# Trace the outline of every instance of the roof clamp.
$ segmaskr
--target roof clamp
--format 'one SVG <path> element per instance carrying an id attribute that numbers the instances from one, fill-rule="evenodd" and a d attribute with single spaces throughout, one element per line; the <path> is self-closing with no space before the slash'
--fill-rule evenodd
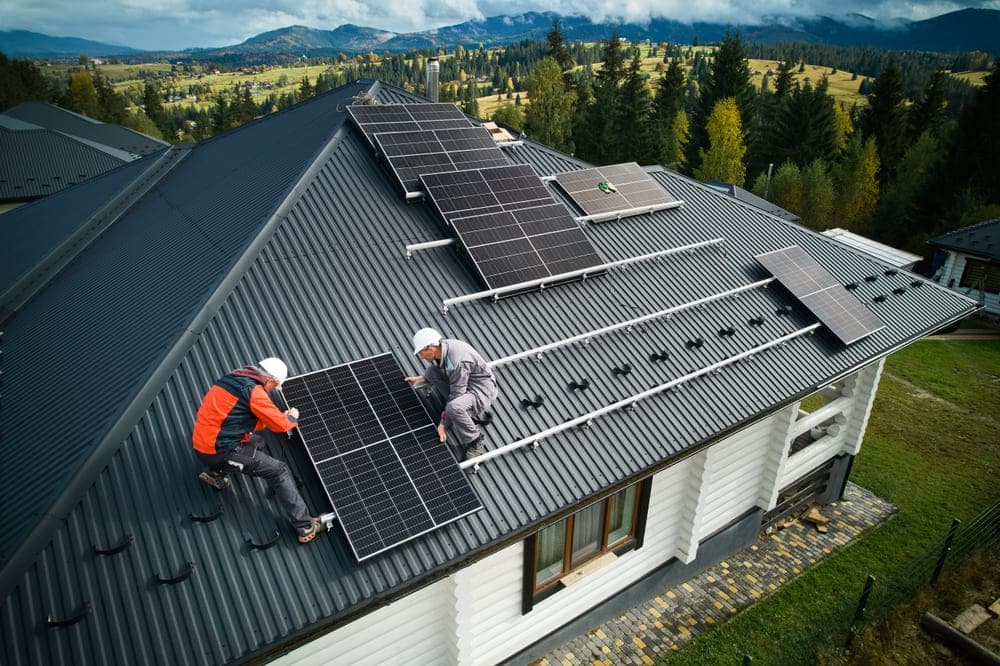
<path id="1" fill-rule="evenodd" d="M 632 401 L 626 408 L 626 409 L 629 413 L 634 412 L 637 406 L 637 401 Z"/>
<path id="2" fill-rule="evenodd" d="M 536 409 L 540 407 L 544 402 L 544 398 L 540 395 L 535 394 L 534 399 L 526 398 L 521 399 L 520 404 L 524 409 Z"/>
<path id="3" fill-rule="evenodd" d="M 531 448 L 533 451 L 538 449 L 540 445 L 541 441 L 540 439 L 535 439 L 531 444 Z"/>
<path id="4" fill-rule="evenodd" d="M 585 390 L 589 389 L 590 383 L 588 379 L 584 378 L 578 382 L 575 380 L 571 381 L 568 386 L 570 391 Z"/>
<path id="5" fill-rule="evenodd" d="M 631 364 L 625 363 L 623 365 L 614 367 L 612 369 L 612 374 L 615 376 L 627 376 L 632 370 Z"/>
<path id="6" fill-rule="evenodd" d="M 663 351 L 651 353 L 649 357 L 651 362 L 665 362 L 669 357 L 669 353 L 664 350 Z"/>
<path id="7" fill-rule="evenodd" d="M 541 362 L 543 359 L 543 352 L 540 352 L 534 356 L 534 360 L 537 362 Z"/>

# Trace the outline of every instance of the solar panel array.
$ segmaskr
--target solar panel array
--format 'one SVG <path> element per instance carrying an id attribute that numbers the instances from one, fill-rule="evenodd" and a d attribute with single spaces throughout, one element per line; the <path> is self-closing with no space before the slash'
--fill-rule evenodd
<path id="1" fill-rule="evenodd" d="M 587 217 L 595 221 L 619 218 L 678 206 L 682 203 L 665 191 L 635 162 L 631 162 L 556 174 L 555 180 Z"/>
<path id="2" fill-rule="evenodd" d="M 492 289 L 596 266 L 603 263 L 593 246 L 563 205 L 556 202 L 532 168 L 527 165 L 510 165 L 503 167 L 420 175 L 424 188 L 445 220 L 451 224 L 469 253 L 485 283 Z"/>
<path id="3" fill-rule="evenodd" d="M 799 247 L 793 246 L 756 256 L 757 260 L 810 311 L 845 344 L 850 344 L 882 328 L 883 324 L 855 297 L 825 269 Z"/>
<path id="4" fill-rule="evenodd" d="M 361 561 L 478 510 L 483 507 L 448 446 L 439 442 L 436 428 L 391 354 L 385 354 L 288 379 L 282 387 L 287 402 L 301 410 L 298 430 L 357 559 Z"/>
<path id="5" fill-rule="evenodd" d="M 449 103 L 428 103 L 426 104 L 396 104 L 348 105 L 347 110 L 356 123 L 370 140 L 374 134 L 388 132 L 407 132 L 455 128 L 466 128 L 475 126 L 470 120 L 456 105 Z"/>
<path id="6" fill-rule="evenodd" d="M 374 139 L 386 157 L 392 170 L 407 193 L 420 193 L 419 180 L 420 174 L 465 170 L 508 165 L 509 161 L 495 143 L 488 130 L 481 127 L 465 127 L 445 129 L 380 133 L 374 134 Z"/>

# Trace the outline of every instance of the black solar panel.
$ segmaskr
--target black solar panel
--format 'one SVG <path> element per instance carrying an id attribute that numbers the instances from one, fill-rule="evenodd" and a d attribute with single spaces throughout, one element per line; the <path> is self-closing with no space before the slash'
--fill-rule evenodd
<path id="1" fill-rule="evenodd" d="M 757 260 L 810 311 L 845 344 L 850 344 L 882 328 L 882 323 L 834 277 L 797 245 L 756 256 Z"/>
<path id="2" fill-rule="evenodd" d="M 483 508 L 449 447 L 439 442 L 435 425 L 404 378 L 404 374 L 390 353 L 287 379 L 282 388 L 287 402 L 300 410 L 299 432 L 357 559 L 361 561 Z"/>
<path id="3" fill-rule="evenodd" d="M 555 201 L 532 168 L 526 164 L 421 176 L 424 187 L 445 220 L 451 223 L 473 260 L 484 282 L 492 289 L 600 265 L 603 261 L 565 207 Z"/>
<path id="4" fill-rule="evenodd" d="M 456 105 L 449 103 L 399 104 L 349 105 L 346 109 L 355 122 L 370 140 L 374 134 L 388 132 L 405 132 L 454 128 L 467 128 L 474 125 L 469 119 Z"/>
<path id="5" fill-rule="evenodd" d="M 598 221 L 617 218 L 680 205 L 679 201 L 663 190 L 638 164 L 633 162 L 557 174 L 554 179 L 586 216 Z"/>
<path id="6" fill-rule="evenodd" d="M 407 193 L 420 192 L 419 176 L 423 174 L 508 165 L 508 161 L 484 127 L 467 127 L 459 129 L 427 130 L 410 132 L 376 133 L 374 139 L 385 155 L 394 173 Z"/>

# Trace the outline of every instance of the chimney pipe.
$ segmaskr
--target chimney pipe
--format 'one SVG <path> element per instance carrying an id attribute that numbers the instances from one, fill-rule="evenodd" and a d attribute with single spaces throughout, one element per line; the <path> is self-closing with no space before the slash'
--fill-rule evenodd
<path id="1" fill-rule="evenodd" d="M 426 81 L 425 96 L 432 102 L 439 102 L 439 63 L 437 58 L 428 58 L 426 65 Z"/>

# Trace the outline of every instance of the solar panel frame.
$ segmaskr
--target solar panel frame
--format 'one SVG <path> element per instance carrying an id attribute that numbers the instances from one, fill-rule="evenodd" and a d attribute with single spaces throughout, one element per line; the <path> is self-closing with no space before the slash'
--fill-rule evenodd
<path id="1" fill-rule="evenodd" d="M 511 165 L 470 171 L 421 175 L 421 182 L 444 219 L 451 225 L 471 258 L 480 277 L 489 288 L 497 289 L 528 281 L 551 277 L 575 270 L 601 265 L 603 260 L 565 207 L 556 201 L 530 165 Z"/>
<path id="2" fill-rule="evenodd" d="M 471 127 L 405 132 L 377 133 L 373 135 L 374 141 L 385 156 L 392 171 L 408 195 L 421 193 L 419 176 L 424 173 L 437 173 L 495 166 L 507 166 L 509 162 L 504 154 L 495 144 L 485 127 Z"/>
<path id="3" fill-rule="evenodd" d="M 598 222 L 679 206 L 683 203 L 665 191 L 635 161 L 556 174 L 553 179 L 583 213 L 585 218 Z M 598 187 L 603 181 L 612 184 L 616 191 L 604 191 Z"/>
<path id="4" fill-rule="evenodd" d="M 830 330 L 844 345 L 849 345 L 885 327 L 876 316 L 822 266 L 799 246 L 795 245 L 759 255 L 754 258 L 765 268 Z"/>
<path id="5" fill-rule="evenodd" d="M 286 400 L 301 410 L 298 431 L 357 560 L 362 561 L 429 532 L 482 508 L 482 504 L 449 447 L 439 442 L 436 428 L 425 408 L 406 381 L 400 367 L 391 354 L 385 353 L 291 378 L 283 386 Z"/>
<path id="6" fill-rule="evenodd" d="M 402 131 L 416 131 L 471 127 L 476 126 L 456 105 L 449 103 L 423 103 L 419 104 L 399 104 L 347 105 L 347 112 L 373 145 L 373 135 L 379 133 Z"/>

